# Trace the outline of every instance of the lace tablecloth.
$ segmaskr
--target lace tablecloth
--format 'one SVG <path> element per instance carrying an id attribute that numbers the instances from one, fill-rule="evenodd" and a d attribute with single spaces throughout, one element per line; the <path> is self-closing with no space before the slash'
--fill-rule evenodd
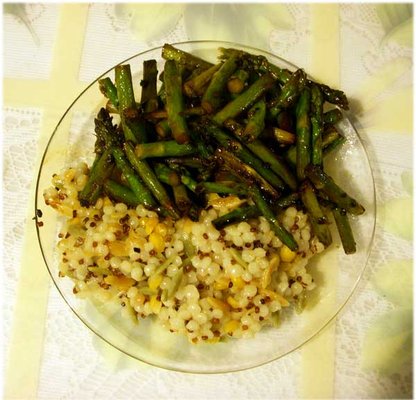
<path id="1" fill-rule="evenodd" d="M 107 399 L 198 398 L 202 399 L 335 398 L 412 398 L 412 119 L 412 38 L 413 18 L 411 5 L 367 4 L 336 5 L 290 4 L 171 4 L 8 4 L 4 6 L 3 207 L 3 273 L 4 283 L 3 310 L 5 367 L 4 371 L 5 399 Z M 340 87 L 353 99 L 360 99 L 360 105 L 351 103 L 358 129 L 368 149 L 377 189 L 378 217 L 374 245 L 364 277 L 349 304 L 335 322 L 304 347 L 277 361 L 244 372 L 214 375 L 181 374 L 151 367 L 123 355 L 92 334 L 69 309 L 51 283 L 42 263 L 32 220 L 35 178 L 46 141 L 60 117 L 78 93 L 101 72 L 136 53 L 164 43 L 200 39 L 230 40 L 269 50 L 302 67 L 313 76 Z"/>

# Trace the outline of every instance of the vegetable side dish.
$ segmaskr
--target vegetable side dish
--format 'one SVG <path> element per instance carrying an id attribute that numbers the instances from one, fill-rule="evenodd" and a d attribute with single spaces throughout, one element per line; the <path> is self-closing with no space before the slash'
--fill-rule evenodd
<path id="1" fill-rule="evenodd" d="M 144 60 L 141 80 L 133 80 L 129 64 L 115 66 L 114 82 L 109 76 L 99 80 L 99 88 L 108 101 L 95 118 L 95 159 L 91 166 L 81 161 L 52 177 L 52 186 L 44 191 L 45 202 L 65 217 L 59 235 L 60 276 L 72 278 L 76 296 L 119 304 L 122 313 L 136 323 L 143 318 L 154 316 L 170 331 L 184 334 L 193 342 L 215 342 L 228 335 L 236 338 L 252 336 L 264 326 L 277 324 L 282 309 L 292 306 L 301 310 L 315 284 L 308 270 L 308 260 L 332 244 L 334 232 L 339 235 L 345 254 L 355 253 L 356 245 L 348 217 L 363 214 L 364 208 L 330 177 L 324 167 L 324 158 L 346 141 L 335 125 L 344 117 L 340 109 L 348 109 L 348 101 L 343 92 L 310 80 L 301 68 L 293 72 L 271 64 L 265 57 L 230 48 L 219 48 L 219 62 L 213 64 L 167 44 L 162 48 L 163 71 L 158 72 L 156 60 Z M 140 102 L 134 97 L 140 87 Z"/>

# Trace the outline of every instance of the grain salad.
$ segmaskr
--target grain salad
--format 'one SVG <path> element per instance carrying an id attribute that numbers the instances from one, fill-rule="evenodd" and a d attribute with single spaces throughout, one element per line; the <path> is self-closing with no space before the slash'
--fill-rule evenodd
<path id="1" fill-rule="evenodd" d="M 293 207 L 287 208 L 280 217 L 283 225 L 292 233 L 299 247 L 295 253 L 283 245 L 271 229 L 267 220 L 261 217 L 231 225 L 219 231 L 211 224 L 213 220 L 240 205 L 241 200 L 233 196 L 222 197 L 211 195 L 207 207 L 201 212 L 199 220 L 194 222 L 187 218 L 175 221 L 169 218 L 161 219 L 158 214 L 140 205 L 134 209 L 105 197 L 99 199 L 93 207 L 82 207 L 77 196 L 88 179 L 89 169 L 85 162 L 53 176 L 51 187 L 44 191 L 45 202 L 65 218 L 59 233 L 59 276 L 73 279 L 75 294 L 82 298 L 93 297 L 101 302 L 116 301 L 124 315 L 136 322 L 151 316 L 172 332 L 184 333 L 193 344 L 202 341 L 214 342 L 228 336 L 239 338 L 251 337 L 263 327 L 273 325 L 282 309 L 298 303 L 306 293 L 316 287 L 308 268 L 308 262 L 313 255 L 322 252 L 324 247 L 311 232 L 311 227 L 306 214 Z"/>

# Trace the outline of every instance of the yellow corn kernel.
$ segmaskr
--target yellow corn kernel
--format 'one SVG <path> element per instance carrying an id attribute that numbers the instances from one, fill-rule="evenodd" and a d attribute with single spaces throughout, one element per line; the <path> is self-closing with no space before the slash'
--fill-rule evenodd
<path id="1" fill-rule="evenodd" d="M 229 286 L 229 282 L 230 282 L 228 278 L 224 276 L 222 276 L 215 281 L 213 285 L 214 286 L 214 290 L 226 290 Z"/>
<path id="2" fill-rule="evenodd" d="M 233 284 L 233 285 L 232 289 L 241 290 L 246 284 L 244 280 L 243 280 L 241 276 L 236 276 L 238 277 L 233 276 L 232 278 L 231 276 L 231 280 Z"/>
<path id="3" fill-rule="evenodd" d="M 224 312 L 230 311 L 229 310 L 230 308 L 228 304 L 220 300 L 213 297 L 207 297 L 207 300 L 211 307 L 220 309 Z"/>
<path id="4" fill-rule="evenodd" d="M 128 256 L 129 254 L 129 249 L 126 242 L 118 240 L 114 240 L 116 241 L 109 242 L 108 245 L 110 252 L 113 256 L 119 257 Z"/>
<path id="5" fill-rule="evenodd" d="M 155 294 L 156 295 L 152 295 L 150 299 L 150 307 L 153 313 L 157 314 L 160 312 L 162 305 L 161 300 L 160 302 L 157 298 L 157 295 Z"/>
<path id="6" fill-rule="evenodd" d="M 240 306 L 237 300 L 231 296 L 230 296 L 227 298 L 227 302 L 231 307 L 235 308 L 235 309 L 240 307 Z"/>
<path id="7" fill-rule="evenodd" d="M 295 252 L 290 249 L 285 245 L 284 244 L 280 250 L 280 255 L 281 261 L 286 262 L 291 262 L 295 259 L 296 255 L 296 252 Z"/>
<path id="8" fill-rule="evenodd" d="M 157 252 L 161 252 L 164 250 L 165 246 L 165 242 L 162 236 L 159 234 L 155 232 L 152 232 L 149 237 L 149 241 L 153 244 L 154 248 Z"/>
<path id="9" fill-rule="evenodd" d="M 231 320 L 224 324 L 224 328 L 223 328 L 225 332 L 229 334 L 232 333 L 233 333 L 239 328 L 240 324 L 237 320 Z"/>
<path id="10" fill-rule="evenodd" d="M 160 285 L 163 279 L 163 276 L 159 274 L 156 274 L 149 277 L 148 282 L 149 289 L 154 290 L 156 290 Z"/>
<path id="11" fill-rule="evenodd" d="M 277 293 L 271 290 L 267 289 L 260 288 L 262 289 L 259 290 L 259 294 L 264 296 L 268 296 L 270 299 L 275 300 L 277 299 Z"/>
<path id="12" fill-rule="evenodd" d="M 108 206 L 109 206 L 113 205 L 112 201 L 107 197 L 104 198 L 103 207 Z"/>
<path id="13" fill-rule="evenodd" d="M 144 227 L 145 227 L 145 229 L 146 235 L 150 235 L 154 230 L 158 223 L 158 218 L 156 217 L 149 217 L 147 221 Z"/>
<path id="14" fill-rule="evenodd" d="M 110 275 L 106 277 L 105 276 L 104 281 L 108 284 L 114 286 L 119 290 L 127 291 L 135 282 L 135 280 L 131 278 L 123 276 L 121 277 L 116 276 L 112 275 Z"/>
<path id="15" fill-rule="evenodd" d="M 165 223 L 158 223 L 156 227 L 155 228 L 154 232 L 159 234 L 164 237 L 167 233 L 167 227 Z"/>

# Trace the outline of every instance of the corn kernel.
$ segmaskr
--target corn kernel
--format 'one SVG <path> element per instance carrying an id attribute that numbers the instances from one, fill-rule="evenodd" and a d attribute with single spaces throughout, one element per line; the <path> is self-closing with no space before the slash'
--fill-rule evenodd
<path id="1" fill-rule="evenodd" d="M 113 205 L 112 201 L 107 197 L 105 197 L 104 200 L 103 204 L 103 208 L 107 206 L 109 206 Z"/>
<path id="2" fill-rule="evenodd" d="M 259 294 L 263 295 L 264 296 L 268 296 L 270 299 L 275 300 L 277 299 L 277 293 L 271 290 L 267 289 L 260 288 Z"/>
<path id="3" fill-rule="evenodd" d="M 135 280 L 131 278 L 123 276 L 122 277 L 118 277 L 113 275 L 110 275 L 105 278 L 104 279 L 105 283 L 109 284 L 114 286 L 119 290 L 127 291 L 135 282 Z"/>
<path id="4" fill-rule="evenodd" d="M 162 236 L 166 236 L 167 232 L 167 227 L 165 223 L 158 223 L 156 227 L 155 228 L 154 232 L 155 232 L 161 235 Z"/>
<path id="5" fill-rule="evenodd" d="M 154 232 L 149 235 L 149 240 L 153 245 L 154 249 L 158 252 L 162 252 L 163 251 L 165 247 L 165 243 L 163 237 L 159 234 L 155 232 Z"/>
<path id="6" fill-rule="evenodd" d="M 225 312 L 229 311 L 229 307 L 230 308 L 228 304 L 220 300 L 213 297 L 207 297 L 207 300 L 210 305 L 214 308 L 216 308 L 221 310 L 224 312 Z"/>
<path id="7" fill-rule="evenodd" d="M 241 276 L 233 276 L 232 275 L 231 280 L 233 284 L 233 289 L 241 290 L 246 284 L 244 280 L 243 280 Z"/>
<path id="8" fill-rule="evenodd" d="M 225 322 L 224 328 L 223 328 L 225 332 L 229 334 L 234 332 L 238 329 L 240 325 L 238 321 L 236 320 L 231 320 L 226 323 Z"/>
<path id="9" fill-rule="evenodd" d="M 116 241 L 109 242 L 108 244 L 111 254 L 117 257 L 128 256 L 129 254 L 129 249 L 126 242 L 118 240 L 114 240 Z"/>
<path id="10" fill-rule="evenodd" d="M 220 341 L 220 337 L 218 337 L 220 336 L 216 337 L 215 336 L 211 338 L 207 340 L 206 339 L 206 343 L 214 344 L 219 342 Z"/>
<path id="11" fill-rule="evenodd" d="M 153 232 L 156 227 L 158 223 L 158 218 L 156 217 L 149 217 L 145 225 L 145 229 L 146 235 L 150 235 Z"/>
<path id="12" fill-rule="evenodd" d="M 227 299 L 227 303 L 232 307 L 235 308 L 235 309 L 240 307 L 240 306 L 237 300 L 231 296 L 230 295 Z"/>
<path id="13" fill-rule="evenodd" d="M 213 285 L 215 290 L 226 290 L 229 286 L 229 279 L 223 276 L 222 276 L 215 281 Z"/>
<path id="14" fill-rule="evenodd" d="M 161 300 L 160 302 L 157 298 L 157 295 L 155 294 L 156 295 L 152 295 L 150 299 L 150 307 L 153 313 L 157 314 L 160 312 L 162 305 Z"/>
<path id="15" fill-rule="evenodd" d="M 155 274 L 155 275 L 150 276 L 148 280 L 148 285 L 151 290 L 155 290 L 159 287 L 163 280 L 163 276 L 159 274 Z"/>
<path id="16" fill-rule="evenodd" d="M 281 261 L 286 262 L 292 262 L 295 258 L 297 253 L 291 250 L 285 245 L 284 244 L 280 250 L 280 255 Z"/>

